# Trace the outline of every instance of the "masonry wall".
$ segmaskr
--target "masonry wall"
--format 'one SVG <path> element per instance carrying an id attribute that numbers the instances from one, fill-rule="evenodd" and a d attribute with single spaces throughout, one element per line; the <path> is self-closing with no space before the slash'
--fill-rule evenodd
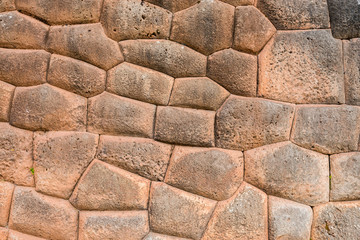
<path id="1" fill-rule="evenodd" d="M 359 149 L 360 115 L 360 4 L 358 0 L 200 0 L 0 0 L 0 240 L 37 240 L 41 239 L 78 240 L 174 240 L 178 239 L 211 240 L 289 240 L 360 239 L 360 154 Z"/>

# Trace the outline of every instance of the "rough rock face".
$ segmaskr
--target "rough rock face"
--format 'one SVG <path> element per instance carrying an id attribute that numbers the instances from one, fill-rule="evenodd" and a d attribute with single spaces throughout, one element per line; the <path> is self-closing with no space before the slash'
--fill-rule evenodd
<path id="1" fill-rule="evenodd" d="M 146 2 L 147 2 L 158 5 L 173 12 L 177 12 L 190 7 L 193 5 L 194 5 L 200 1 L 198 0 L 179 0 L 175 1 L 171 0 L 146 0 Z"/>
<path id="2" fill-rule="evenodd" d="M 349 41 L 343 41 L 344 53 L 344 61 L 345 81 L 345 85 L 346 103 L 350 105 L 360 105 L 360 57 L 358 53 L 360 52 L 360 39 L 354 39 Z"/>
<path id="3" fill-rule="evenodd" d="M 11 11 L 16 9 L 15 6 L 15 0 L 2 0 L 0 3 L 0 12 Z"/>
<path id="4" fill-rule="evenodd" d="M 15 87 L 7 83 L 0 81 L 0 121 L 9 121 L 9 115 L 11 103 Z"/>
<path id="5" fill-rule="evenodd" d="M 12 196 L 14 189 L 14 185 L 8 182 L 0 182 L 0 226 L 6 226 L 7 224 L 10 211 L 11 202 L 12 200 Z M 1 237 L 1 233 L 0 231 L 0 235 Z"/>

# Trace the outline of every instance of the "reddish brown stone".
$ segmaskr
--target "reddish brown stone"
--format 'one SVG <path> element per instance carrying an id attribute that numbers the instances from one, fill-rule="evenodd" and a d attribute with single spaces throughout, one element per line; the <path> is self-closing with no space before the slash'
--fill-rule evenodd
<path id="1" fill-rule="evenodd" d="M 10 209 L 12 198 L 13 191 L 14 189 L 14 185 L 8 182 L 0 181 L 0 226 L 5 226 L 7 225 Z"/>
<path id="2" fill-rule="evenodd" d="M 154 105 L 118 96 L 105 92 L 100 95 L 89 99 L 88 108 L 88 131 L 103 134 L 126 135 L 144 137 L 153 138 L 153 125 L 155 114 L 156 106 Z"/>
<path id="3" fill-rule="evenodd" d="M 86 97 L 91 97 L 102 93 L 105 89 L 106 72 L 103 70 L 85 62 L 70 58 L 59 55 L 53 54 L 51 57 L 47 79 L 48 83 L 55 86 L 80 95 Z"/>
<path id="4" fill-rule="evenodd" d="M 42 84 L 46 82 L 46 78 L 48 63 L 50 59 L 50 53 L 46 52 L 42 50 L 21 50 L 0 48 L 0 80 L 11 84 L 17 86 L 29 86 Z"/>
<path id="5" fill-rule="evenodd" d="M 0 240 L 8 240 L 8 230 L 9 229 L 5 228 L 0 227 Z"/>
<path id="6" fill-rule="evenodd" d="M 153 69 L 167 74 L 173 77 L 184 77 L 205 76 L 206 72 L 206 57 L 190 48 L 168 40 L 128 40 L 120 42 L 123 52 L 126 61 L 132 63 Z"/>
<path id="7" fill-rule="evenodd" d="M 123 61 L 123 57 L 121 52 L 117 43 L 106 36 L 100 23 L 95 24 L 86 24 L 67 26 L 55 26 L 50 28 L 47 46 L 50 51 L 81 60 L 87 62 L 104 69 L 107 70 L 113 67 Z"/>
<path id="8" fill-rule="evenodd" d="M 202 53 L 207 55 L 225 48 L 229 48 L 232 44 L 234 17 L 234 7 L 232 6 L 216 0 L 202 0 L 197 4 L 187 9 L 174 14 L 170 39 L 182 43 Z"/>
<path id="9" fill-rule="evenodd" d="M 170 95 L 174 81 L 173 78 L 165 74 L 146 68 L 142 67 L 129 63 L 125 62 L 121 64 L 108 71 L 107 82 L 107 91 L 123 96 L 155 104 L 162 105 L 167 105 L 169 101 Z"/>
<path id="10" fill-rule="evenodd" d="M 344 103 L 344 74 L 343 76 L 341 41 L 333 38 L 329 30 L 313 30 L 309 31 L 286 31 L 278 32 L 275 36 L 263 50 L 259 56 L 259 95 L 268 98 L 283 101 L 297 103 Z"/>
<path id="11" fill-rule="evenodd" d="M 257 57 L 253 55 L 248 54 L 239 52 L 232 49 L 226 49 L 215 53 L 209 56 L 208 61 L 208 69 L 207 76 L 211 78 L 233 94 L 245 96 L 251 96 L 256 97 L 257 81 Z"/>
<path id="12" fill-rule="evenodd" d="M 94 160 L 83 175 L 76 187 L 69 201 L 78 209 L 85 210 L 143 210 L 147 209 L 150 185 L 150 181 L 137 175 L 115 167 L 97 160 Z"/>
<path id="13" fill-rule="evenodd" d="M 170 11 L 175 12 L 183 10 L 192 6 L 199 2 L 199 0 L 175 0 L 177 1 L 171 0 L 144 0 L 147 2 L 158 5 Z"/>
<path id="14" fill-rule="evenodd" d="M 16 231 L 10 230 L 9 233 L 8 240 L 46 240 L 46 239 L 33 236 L 22 233 Z M 0 239 L 1 240 L 1 237 Z"/>
<path id="15" fill-rule="evenodd" d="M 358 149 L 358 145 L 360 132 L 360 108 L 343 105 L 339 106 L 313 105 L 304 105 L 297 108 L 294 124 L 290 140 L 300 146 L 327 154 L 332 154 L 344 152 L 355 151 Z"/>
<path id="16" fill-rule="evenodd" d="M 84 131 L 86 122 L 86 113 L 87 107 L 85 98 L 58 88 L 46 84 L 33 87 L 19 87 L 15 89 L 14 98 L 10 114 L 10 123 L 15 126 L 32 130 L 75 130 Z"/>
<path id="17" fill-rule="evenodd" d="M 101 22 L 107 35 L 111 38 L 117 41 L 128 39 L 158 38 L 168 38 L 170 33 L 170 26 L 172 18 L 172 14 L 168 11 L 160 7 L 148 3 L 141 0 L 124 0 L 120 1 L 116 0 L 105 0 L 101 18 Z"/>
<path id="18" fill-rule="evenodd" d="M 244 182 L 233 197 L 225 201 L 219 202 L 210 221 L 202 239 L 203 240 L 211 240 L 215 239 L 220 240 L 247 239 L 260 240 L 268 240 L 267 223 L 267 198 L 266 194 L 254 187 Z"/>
<path id="19" fill-rule="evenodd" d="M 9 115 L 11 104 L 12 99 L 15 88 L 15 87 L 11 85 L 4 82 L 0 81 L 0 121 L 9 121 Z"/>
<path id="20" fill-rule="evenodd" d="M 75 132 L 46 132 L 48 133 L 35 135 L 34 144 L 34 169 L 36 190 L 45 194 L 63 198 L 69 198 L 74 188 L 82 173 L 83 173 L 94 157 L 98 141 L 98 136 L 94 134 Z"/>
<path id="21" fill-rule="evenodd" d="M 218 147 L 239 150 L 246 150 L 269 144 L 288 140 L 289 139 L 294 110 L 294 106 L 287 104 L 255 98 L 247 98 L 234 96 L 230 96 L 221 109 L 217 112 L 216 125 L 216 146 Z"/>
<path id="22" fill-rule="evenodd" d="M 148 215 L 147 211 L 133 211 L 113 212 L 109 211 L 103 212 L 95 212 L 97 211 L 87 212 L 80 212 L 79 227 L 79 240 L 87 240 L 110 239 L 121 239 L 142 240 L 146 235 L 149 232 Z"/>
<path id="23" fill-rule="evenodd" d="M 163 181 L 172 150 L 172 146 L 149 139 L 141 138 L 123 137 L 107 136 L 101 135 L 100 140 L 97 158 L 103 161 L 147 178 L 154 181 Z"/>
<path id="24" fill-rule="evenodd" d="M 356 39 L 353 39 L 349 41 L 343 41 L 344 55 L 344 63 L 345 79 L 345 83 L 346 103 L 353 105 L 360 105 L 360 38 Z"/>
<path id="25" fill-rule="evenodd" d="M 214 146 L 214 130 L 215 112 L 210 111 L 181 108 L 175 107 L 163 107 L 159 106 L 157 110 L 154 136 L 156 140 L 184 145 L 207 146 L 207 147 Z"/>
<path id="26" fill-rule="evenodd" d="M 13 48 L 22 48 L 37 49 L 41 49 L 45 48 L 46 37 L 49 29 L 49 26 L 41 22 L 30 17 L 15 11 L 8 12 L 0 13 L 0 47 Z"/>
<path id="27" fill-rule="evenodd" d="M 175 147 L 167 172 L 165 180 L 166 183 L 189 192 L 216 200 L 224 200 L 229 198 L 236 192 L 243 180 L 243 156 L 242 152 L 229 150 L 203 148 L 181 147 Z"/>
<path id="28" fill-rule="evenodd" d="M 0 12 L 3 12 L 15 10 L 15 0 L 2 0 L 0 3 Z"/>
<path id="29" fill-rule="evenodd" d="M 37 193 L 34 189 L 25 187 L 16 187 L 14 193 L 13 200 L 9 222 L 9 227 L 14 230 L 40 237 L 53 239 L 56 240 L 73 240 L 77 239 L 78 211 L 67 201 L 44 195 Z"/>
<path id="30" fill-rule="evenodd" d="M 99 22 L 100 13 L 102 2 L 101 0 L 88 0 L 74 1 L 54 0 L 50 1 L 46 0 L 16 0 L 16 7 L 20 10 L 31 14 L 51 24 L 58 24 L 56 25 L 69 24 L 84 23 Z"/>
<path id="31" fill-rule="evenodd" d="M 172 236 L 166 235 L 151 232 L 142 240 L 188 240 L 190 239 L 176 237 Z"/>
<path id="32" fill-rule="evenodd" d="M 234 6 L 252 5 L 256 4 L 255 3 L 255 0 L 220 0 L 226 3 L 230 4 Z"/>
<path id="33" fill-rule="evenodd" d="M 15 183 L 15 184 L 22 185 L 30 186 L 34 185 L 34 181 L 33 176 L 30 170 L 33 164 L 32 155 L 32 145 L 33 133 L 29 131 L 19 129 L 11 126 L 7 123 L 0 123 L 0 180 L 3 180 Z"/>
<path id="34" fill-rule="evenodd" d="M 156 232 L 160 232 L 171 235 L 181 237 L 190 238 L 198 240 L 200 239 L 205 228 L 216 205 L 216 201 L 208 199 L 189 193 L 180 190 L 169 186 L 163 183 L 156 182 L 152 182 L 150 194 L 150 225 L 152 230 Z"/>

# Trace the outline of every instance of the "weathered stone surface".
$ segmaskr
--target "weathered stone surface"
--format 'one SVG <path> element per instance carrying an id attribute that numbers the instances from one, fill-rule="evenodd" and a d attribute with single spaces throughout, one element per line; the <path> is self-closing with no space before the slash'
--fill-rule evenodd
<path id="1" fill-rule="evenodd" d="M 184 44 L 204 54 L 208 55 L 221 49 L 229 48 L 232 44 L 233 37 L 234 11 L 234 7 L 216 0 L 201 0 L 199 3 L 187 9 L 174 14 L 170 39 Z"/>
<path id="2" fill-rule="evenodd" d="M 0 12 L 10 11 L 15 10 L 15 0 L 2 0 L 0 3 Z"/>
<path id="3" fill-rule="evenodd" d="M 143 210 L 147 209 L 150 185 L 150 180 L 145 179 L 137 175 L 115 167 L 97 160 L 94 160 L 83 175 L 76 187 L 69 201 L 78 209 L 85 210 Z"/>
<path id="4" fill-rule="evenodd" d="M 15 87 L 7 83 L 0 81 L 0 121 L 9 121 L 9 113 L 12 99 L 15 88 Z"/>
<path id="5" fill-rule="evenodd" d="M 285 239 L 310 240 L 311 225 L 313 217 L 313 213 L 311 207 L 291 201 L 271 196 L 269 196 L 269 240 Z"/>
<path id="6" fill-rule="evenodd" d="M 331 181 L 330 198 L 331 201 L 344 201 L 355 200 L 360 199 L 360 178 L 359 174 L 360 170 L 360 153 L 354 153 L 350 153 L 338 154 L 330 156 Z"/>
<path id="7" fill-rule="evenodd" d="M 34 169 L 36 190 L 46 194 L 62 198 L 69 198 L 74 188 L 82 173 L 83 173 L 94 157 L 98 141 L 98 136 L 94 134 L 78 132 L 48 132 L 44 134 L 36 134 L 34 141 Z"/>
<path id="8" fill-rule="evenodd" d="M 288 31 L 278 32 L 275 36 L 259 55 L 259 95 L 267 98 L 296 103 L 344 103 L 345 100 L 342 61 L 342 48 L 341 41 L 333 38 L 329 30 L 312 30 L 310 31 Z"/>
<path id="9" fill-rule="evenodd" d="M 142 240 L 146 235 L 149 232 L 148 215 L 147 211 L 133 211 L 113 212 L 109 211 L 103 212 L 95 212 L 97 211 L 87 212 L 80 212 L 79 227 L 79 240 L 87 240 L 110 239 L 121 239 Z"/>
<path id="10" fill-rule="evenodd" d="M 171 0 L 145 0 L 145 1 L 162 7 L 169 10 L 170 11 L 175 12 L 183 10 L 190 7 L 195 4 L 198 3 L 199 0 L 175 0 L 177 1 Z"/>
<path id="11" fill-rule="evenodd" d="M 67 26 L 55 26 L 50 28 L 47 45 L 48 49 L 52 52 L 82 60 L 104 69 L 107 70 L 113 67 L 123 61 L 123 56 L 117 43 L 106 36 L 100 23 L 94 24 L 86 24 Z"/>
<path id="12" fill-rule="evenodd" d="M 335 38 L 347 39 L 354 38 L 360 38 L 360 4 L 359 0 L 328 0 L 329 13 L 332 33 Z"/>
<path id="13" fill-rule="evenodd" d="M 214 146 L 214 130 L 215 112 L 210 111 L 181 108 L 175 107 L 165 107 L 159 106 L 157 110 L 154 136 L 156 140 L 184 145 L 207 146 Z"/>
<path id="14" fill-rule="evenodd" d="M 81 95 L 85 97 L 91 97 L 101 93 L 105 90 L 106 72 L 103 70 L 85 62 L 70 58 L 59 55 L 53 54 L 51 57 L 47 79 L 48 83 L 71 92 Z"/>
<path id="15" fill-rule="evenodd" d="M 132 63 L 153 69 L 167 74 L 173 77 L 184 77 L 205 76 L 206 72 L 206 56 L 203 55 L 197 52 L 192 49 L 177 43 L 167 40 L 147 40 L 129 40 L 120 42 L 123 52 L 126 61 Z"/>
<path id="16" fill-rule="evenodd" d="M 83 0 L 79 1 L 63 0 L 54 0 L 50 1 L 46 0 L 16 0 L 16 7 L 20 10 L 31 14 L 36 16 L 41 19 L 42 19 L 51 24 L 69 24 L 99 22 L 100 13 L 102 2 L 101 0 Z"/>
<path id="17" fill-rule="evenodd" d="M 205 229 L 207 224 L 216 205 L 216 201 L 208 199 L 171 187 L 164 183 L 152 182 L 150 193 L 150 213 L 150 226 L 153 231 L 180 237 L 191 238 L 197 240 L 201 238 L 202 234 Z"/>
<path id="18" fill-rule="evenodd" d="M 29 235 L 15 231 L 11 230 L 9 232 L 8 240 L 46 240 L 43 238 L 41 238 Z M 0 239 L 1 240 L 1 236 Z"/>
<path id="19" fill-rule="evenodd" d="M 291 141 L 303 147 L 327 154 L 333 154 L 343 152 L 356 151 L 358 148 L 360 129 L 360 108 L 344 105 L 340 106 L 312 105 L 304 105 L 298 107 L 296 113 L 291 137 Z"/>
<path id="20" fill-rule="evenodd" d="M 9 223 L 10 228 L 24 233 L 33 235 L 35 236 L 57 240 L 72 240 L 77 238 L 78 211 L 67 201 L 44 195 L 37 193 L 34 189 L 26 187 L 15 187 Z"/>
<path id="21" fill-rule="evenodd" d="M 219 202 L 210 221 L 202 239 L 203 240 L 211 240 L 215 239 L 220 240 L 247 239 L 262 240 L 268 239 L 267 224 L 267 197 L 265 193 L 254 187 L 244 182 L 233 197 L 225 201 Z"/>
<path id="22" fill-rule="evenodd" d="M 170 26 L 172 18 L 171 12 L 155 5 L 150 4 L 141 0 L 125 0 L 121 1 L 113 0 L 104 0 L 103 12 L 101 18 L 101 22 L 107 35 L 111 38 L 117 41 L 128 39 L 158 38 L 168 38 L 170 33 Z"/>
<path id="23" fill-rule="evenodd" d="M 8 240 L 8 230 L 9 229 L 5 228 L 0 227 L 0 240 Z"/>
<path id="24" fill-rule="evenodd" d="M 49 28 L 46 24 L 20 13 L 15 11 L 0 13 L 0 47 L 13 48 L 22 48 L 37 49 L 41 49 L 45 47 L 46 38 Z"/>
<path id="25" fill-rule="evenodd" d="M 259 52 L 273 35 L 276 31 L 275 27 L 272 24 L 258 9 L 253 6 L 241 6 L 236 8 L 235 15 L 235 27 L 233 48 L 241 51 L 255 53 Z"/>
<path id="26" fill-rule="evenodd" d="M 349 41 L 343 41 L 344 57 L 345 84 L 345 96 L 347 104 L 356 105 L 360 105 L 360 38 L 358 39 L 353 39 Z"/>
<path id="27" fill-rule="evenodd" d="M 118 96 L 105 92 L 100 95 L 89 99 L 88 104 L 88 131 L 103 134 L 118 134 L 152 138 L 153 134 L 153 125 L 155 114 L 156 106 L 151 104 L 146 103 Z"/>
<path id="28" fill-rule="evenodd" d="M 256 0 L 220 0 L 226 3 L 230 4 L 234 6 L 252 5 L 254 5 L 255 1 Z"/>
<path id="29" fill-rule="evenodd" d="M 173 78 L 165 74 L 146 68 L 129 63 L 124 62 L 108 71 L 107 80 L 107 91 L 123 96 L 159 105 L 166 105 L 168 104 L 174 80 Z"/>
<path id="30" fill-rule="evenodd" d="M 87 107 L 86 98 L 77 95 L 55 87 L 46 84 L 38 86 L 32 87 L 19 87 L 15 89 L 13 102 L 10 114 L 10 123 L 15 126 L 32 130 L 75 130 L 84 131 L 86 122 L 86 113 Z"/>
<path id="31" fill-rule="evenodd" d="M 253 55 L 248 54 L 239 52 L 232 49 L 227 49 L 220 51 L 213 54 L 208 57 L 208 69 L 207 76 L 214 80 L 233 94 L 245 96 L 256 96 L 257 82 L 257 57 Z"/>
<path id="32" fill-rule="evenodd" d="M 231 96 L 217 113 L 216 124 L 216 146 L 218 147 L 239 150 L 246 150 L 269 144 L 289 140 L 294 110 L 294 106 L 287 104 L 260 99 Z"/>
<path id="33" fill-rule="evenodd" d="M 283 142 L 250 150 L 245 152 L 245 181 L 263 190 L 268 194 L 296 201 L 309 205 L 315 205 L 329 201 L 329 163 L 328 156 L 302 148 L 290 142 Z"/>
<path id="34" fill-rule="evenodd" d="M 183 107 L 197 108 L 216 111 L 222 104 L 229 95 L 229 94 L 226 90 L 210 79 L 205 77 L 201 77 L 197 78 L 179 78 L 175 80 L 170 100 L 169 105 Z"/>
<path id="35" fill-rule="evenodd" d="M 321 239 L 338 240 L 359 239 L 360 237 L 359 225 L 360 225 L 360 201 L 355 201 L 353 202 L 337 202 L 324 204 L 314 207 L 314 221 L 312 229 L 312 239 L 316 240 Z"/>
<path id="36" fill-rule="evenodd" d="M 243 152 L 237 151 L 207 148 L 175 147 L 167 172 L 165 180 L 166 183 L 173 186 L 195 194 L 217 200 L 224 200 L 229 198 L 236 192 L 243 180 Z"/>
<path id="37" fill-rule="evenodd" d="M 50 54 L 42 50 L 21 50 L 0 48 L 0 80 L 11 84 L 17 86 L 29 86 L 42 84 L 46 82 L 46 76 L 48 63 L 50 58 Z"/>
<path id="38" fill-rule="evenodd" d="M 172 150 L 172 146 L 167 144 L 161 143 L 150 139 L 126 137 L 106 136 L 102 135 L 100 138 L 97 157 L 98 159 L 142 176 L 154 181 L 163 181 Z"/>
<path id="39" fill-rule="evenodd" d="M 182 238 L 166 235 L 165 235 L 151 232 L 142 240 L 187 240 L 186 238 Z"/>
<path id="40" fill-rule="evenodd" d="M 34 180 L 32 174 L 30 170 L 33 164 L 32 155 L 32 143 L 33 133 L 29 131 L 18 129 L 9 125 L 8 123 L 0 123 L 0 180 L 8 181 L 20 185 L 32 186 L 34 184 Z"/>
<path id="41" fill-rule="evenodd" d="M 257 0 L 257 6 L 270 20 L 274 24 L 277 29 L 305 29 L 324 28 L 328 28 L 330 27 L 328 11 L 327 4 L 327 0 L 305 0 L 301 1 L 293 0 Z"/>
<path id="42" fill-rule="evenodd" d="M 0 226 L 5 226 L 7 225 L 10 209 L 12 198 L 13 191 L 14 189 L 14 185 L 8 182 L 2 181 L 0 181 Z"/>

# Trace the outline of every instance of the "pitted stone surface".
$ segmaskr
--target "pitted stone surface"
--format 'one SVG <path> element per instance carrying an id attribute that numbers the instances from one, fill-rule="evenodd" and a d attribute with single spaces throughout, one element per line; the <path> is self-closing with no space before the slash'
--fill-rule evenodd
<path id="1" fill-rule="evenodd" d="M 0 240 L 8 240 L 8 234 L 9 232 L 7 228 L 4 228 L 0 227 Z"/>
<path id="2" fill-rule="evenodd" d="M 151 232 L 142 240 L 187 240 L 186 238 L 182 238 L 166 235 L 165 235 Z"/>
<path id="3" fill-rule="evenodd" d="M 15 10 L 15 0 L 2 0 L 0 3 L 0 12 L 3 12 Z"/>
<path id="4" fill-rule="evenodd" d="M 9 121 L 9 115 L 12 98 L 14 93 L 15 87 L 7 83 L 0 81 L 0 121 Z"/>
<path id="5" fill-rule="evenodd" d="M 360 38 L 356 39 L 353 39 L 349 41 L 343 41 L 344 55 L 344 64 L 345 80 L 345 84 L 346 104 L 353 105 L 360 105 L 360 53 L 359 55 L 360 49 Z"/>
<path id="6" fill-rule="evenodd" d="M 2 181 L 0 181 L 0 226 L 6 226 L 7 224 L 10 211 L 11 202 L 12 200 L 12 196 L 14 189 L 14 185 L 8 182 Z M 1 236 L 1 232 L 0 234 Z"/>
<path id="7" fill-rule="evenodd" d="M 43 238 L 41 238 L 33 236 L 26 234 L 21 233 L 16 231 L 10 230 L 9 233 L 8 239 L 6 240 L 46 240 Z"/>
<path id="8" fill-rule="evenodd" d="M 230 4 L 234 6 L 252 5 L 256 4 L 255 3 L 255 0 L 220 0 L 226 3 Z"/>
<path id="9" fill-rule="evenodd" d="M 177 12 L 183 10 L 192 6 L 199 2 L 199 0 L 175 0 L 177 1 L 171 0 L 144 0 L 147 2 L 158 5 L 173 12 Z"/>

